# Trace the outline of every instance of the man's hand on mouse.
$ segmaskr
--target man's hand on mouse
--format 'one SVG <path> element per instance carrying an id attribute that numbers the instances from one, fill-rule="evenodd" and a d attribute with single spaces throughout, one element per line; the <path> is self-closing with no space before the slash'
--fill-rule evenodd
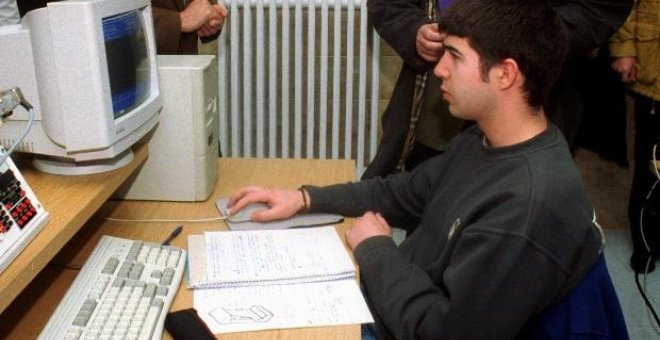
<path id="1" fill-rule="evenodd" d="M 264 203 L 268 205 L 268 209 L 254 212 L 250 217 L 252 221 L 261 222 L 289 218 L 304 209 L 305 205 L 300 190 L 287 190 L 273 189 L 256 186 L 248 186 L 240 189 L 232 194 L 229 198 L 227 205 L 229 209 L 230 215 L 234 215 L 250 204 L 257 203 Z"/>

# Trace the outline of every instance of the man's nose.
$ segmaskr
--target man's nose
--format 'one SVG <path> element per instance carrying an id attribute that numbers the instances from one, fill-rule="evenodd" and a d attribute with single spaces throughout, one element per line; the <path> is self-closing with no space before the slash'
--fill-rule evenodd
<path id="1" fill-rule="evenodd" d="M 441 79 L 445 79 L 448 75 L 446 64 L 446 54 L 440 58 L 440 59 L 435 66 L 433 72 L 437 77 Z"/>

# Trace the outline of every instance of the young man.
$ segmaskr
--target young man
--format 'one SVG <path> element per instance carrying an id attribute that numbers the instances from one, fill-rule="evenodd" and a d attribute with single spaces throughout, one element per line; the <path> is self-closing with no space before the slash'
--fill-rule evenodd
<path id="1" fill-rule="evenodd" d="M 360 216 L 345 237 L 359 265 L 365 295 L 373 312 L 379 338 L 414 339 L 507 339 L 524 337 L 534 328 L 537 317 L 572 290 L 598 258 L 602 243 L 590 201 L 559 129 L 547 120 L 542 105 L 564 59 L 567 44 L 557 13 L 542 0 L 461 0 L 453 3 L 439 18 L 440 29 L 447 34 L 443 44 L 446 51 L 433 71 L 443 81 L 439 89 L 453 115 L 476 123 L 453 139 L 445 155 L 430 159 L 412 171 L 375 179 L 326 187 L 305 187 L 299 191 L 246 187 L 229 197 L 233 213 L 253 202 L 266 202 L 271 209 L 251 215 L 254 220 L 285 218 L 302 211 L 339 213 L 349 216 Z M 406 240 L 398 248 L 392 239 L 389 224 L 413 225 Z"/>
<path id="2" fill-rule="evenodd" d="M 446 140 L 462 129 L 462 121 L 447 116 L 442 105 L 437 104 L 429 93 L 436 79 L 430 73 L 438 60 L 437 41 L 442 34 L 437 28 L 432 30 L 429 9 L 444 10 L 444 5 L 455 0 L 367 0 L 369 18 L 379 35 L 401 58 L 403 62 L 393 93 L 381 119 L 382 134 L 377 153 L 363 174 L 361 179 L 366 179 L 412 169 L 422 160 L 446 150 Z M 568 61 L 575 61 L 590 53 L 609 38 L 625 21 L 632 5 L 632 0 L 549 0 L 566 28 L 569 42 Z M 545 104 L 546 115 L 559 126 L 567 140 L 572 144 L 584 112 L 582 100 L 575 87 L 575 76 L 571 71 L 571 65 L 566 63 Z M 440 132 L 435 135 L 431 134 L 434 128 Z"/>

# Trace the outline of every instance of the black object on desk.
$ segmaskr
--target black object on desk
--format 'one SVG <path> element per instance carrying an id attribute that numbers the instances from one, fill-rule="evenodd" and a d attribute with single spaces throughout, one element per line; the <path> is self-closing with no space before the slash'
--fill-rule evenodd
<path id="1" fill-rule="evenodd" d="M 180 225 L 176 227 L 171 233 L 162 243 L 162 245 L 166 246 L 170 245 L 171 241 L 173 241 L 181 232 L 183 228 L 183 225 Z"/>
<path id="2" fill-rule="evenodd" d="M 216 339 L 215 337 L 203 320 L 198 316 L 197 311 L 193 308 L 167 313 L 164 324 L 166 329 L 175 340 L 207 340 Z"/>

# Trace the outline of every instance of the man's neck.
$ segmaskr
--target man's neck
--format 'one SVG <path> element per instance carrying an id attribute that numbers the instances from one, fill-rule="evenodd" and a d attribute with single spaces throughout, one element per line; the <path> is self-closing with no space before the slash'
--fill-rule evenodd
<path id="1" fill-rule="evenodd" d="M 546 130 L 548 126 L 548 122 L 542 108 L 537 110 L 527 107 L 526 109 L 504 112 L 492 116 L 493 120 L 484 120 L 476 122 L 484 134 L 488 145 L 492 147 L 503 147 L 521 143 L 534 137 Z"/>

